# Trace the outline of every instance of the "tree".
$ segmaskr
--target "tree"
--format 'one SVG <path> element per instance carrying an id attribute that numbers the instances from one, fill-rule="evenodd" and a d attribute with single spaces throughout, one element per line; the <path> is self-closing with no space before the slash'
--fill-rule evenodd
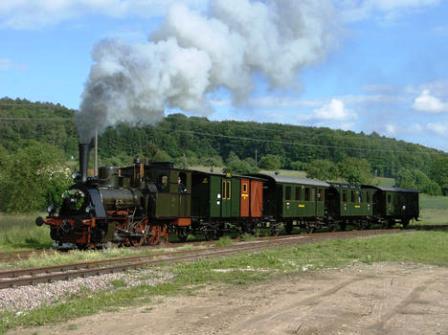
<path id="1" fill-rule="evenodd" d="M 430 176 L 431 175 L 434 180 L 435 181 L 439 184 L 442 189 L 443 192 L 446 196 L 448 193 L 448 157 L 438 157 L 432 161 L 431 172 Z"/>
<path id="2" fill-rule="evenodd" d="M 281 156 L 269 154 L 264 156 L 260 159 L 259 165 L 261 169 L 262 168 L 268 170 L 279 170 L 282 165 Z"/>
<path id="3" fill-rule="evenodd" d="M 371 173 L 371 169 L 370 165 L 368 161 L 364 159 L 358 159 L 349 157 L 342 160 L 338 165 L 339 175 L 349 183 L 358 184 L 371 184 L 373 177 Z"/>
<path id="4" fill-rule="evenodd" d="M 242 175 L 247 174 L 254 173 L 258 171 L 258 169 L 255 164 L 255 161 L 251 158 L 246 159 L 244 160 L 240 160 L 238 156 L 235 153 L 231 152 L 226 162 L 226 166 L 225 170 L 233 173 L 244 174 Z"/>
<path id="5" fill-rule="evenodd" d="M 398 171 L 396 180 L 397 186 L 410 189 L 415 189 L 421 192 L 426 193 L 432 195 L 438 195 L 442 194 L 441 187 L 436 182 L 431 180 L 428 176 L 421 171 L 416 169 L 414 170 L 403 168 Z"/>
<path id="6" fill-rule="evenodd" d="M 336 165 L 332 162 L 328 160 L 314 160 L 306 165 L 305 170 L 307 173 L 307 177 L 310 178 L 324 180 L 333 180 L 337 179 L 338 175 L 338 169 Z"/>
<path id="7" fill-rule="evenodd" d="M 8 168 L 4 173 L 2 178 L 0 187 L 2 195 L 1 210 L 8 212 L 28 212 L 41 210 L 46 207 L 49 203 L 60 201 L 62 192 L 68 187 L 71 182 L 71 171 L 64 164 L 65 159 L 63 153 L 58 149 L 51 145 L 34 142 L 30 142 L 27 146 L 10 155 Z"/>

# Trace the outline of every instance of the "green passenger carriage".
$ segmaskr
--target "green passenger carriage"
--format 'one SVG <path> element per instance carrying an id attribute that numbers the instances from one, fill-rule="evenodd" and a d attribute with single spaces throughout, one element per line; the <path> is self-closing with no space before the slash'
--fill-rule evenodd
<path id="1" fill-rule="evenodd" d="M 419 216 L 419 191 L 407 189 L 388 187 L 376 187 L 375 204 L 374 211 L 376 216 L 382 218 L 388 226 L 393 226 L 398 220 L 405 228 L 409 223 L 413 219 L 417 220 Z"/>

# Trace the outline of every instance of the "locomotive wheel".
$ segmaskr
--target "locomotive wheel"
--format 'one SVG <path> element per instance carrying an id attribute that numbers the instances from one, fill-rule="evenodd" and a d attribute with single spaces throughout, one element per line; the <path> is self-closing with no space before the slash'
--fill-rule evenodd
<path id="1" fill-rule="evenodd" d="M 140 246 L 147 245 L 149 241 L 150 237 L 149 231 L 150 232 L 147 220 L 145 220 L 139 224 L 134 227 L 134 231 L 142 235 L 139 238 L 131 239 L 131 245 L 134 246 Z"/>
<path id="2" fill-rule="evenodd" d="M 161 244 L 162 240 L 167 241 L 168 239 L 168 230 L 166 225 L 155 225 L 151 227 L 151 235 L 148 241 L 149 246 L 150 245 L 156 245 Z"/>

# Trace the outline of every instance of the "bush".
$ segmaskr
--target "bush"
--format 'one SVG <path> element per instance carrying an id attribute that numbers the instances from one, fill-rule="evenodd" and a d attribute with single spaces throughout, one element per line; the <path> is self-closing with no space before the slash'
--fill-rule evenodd
<path id="1" fill-rule="evenodd" d="M 0 181 L 1 197 L 0 210 L 7 212 L 29 212 L 42 210 L 50 203 L 58 203 L 61 199 L 61 194 L 72 182 L 70 169 L 65 166 L 63 153 L 53 145 L 30 142 L 27 146 L 8 156 L 6 162 Z"/>

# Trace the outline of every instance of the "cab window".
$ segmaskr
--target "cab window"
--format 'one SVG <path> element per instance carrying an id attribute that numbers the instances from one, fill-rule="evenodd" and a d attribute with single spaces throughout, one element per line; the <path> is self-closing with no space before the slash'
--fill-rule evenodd
<path id="1" fill-rule="evenodd" d="M 160 192 L 164 192 L 168 190 L 168 176 L 163 174 L 158 177 L 157 184 L 158 189 Z"/>
<path id="2" fill-rule="evenodd" d="M 343 202 L 347 202 L 347 191 L 342 191 L 342 194 Z"/>
<path id="3" fill-rule="evenodd" d="M 351 191 L 351 202 L 354 203 L 355 201 L 355 192 L 353 191 Z"/>

